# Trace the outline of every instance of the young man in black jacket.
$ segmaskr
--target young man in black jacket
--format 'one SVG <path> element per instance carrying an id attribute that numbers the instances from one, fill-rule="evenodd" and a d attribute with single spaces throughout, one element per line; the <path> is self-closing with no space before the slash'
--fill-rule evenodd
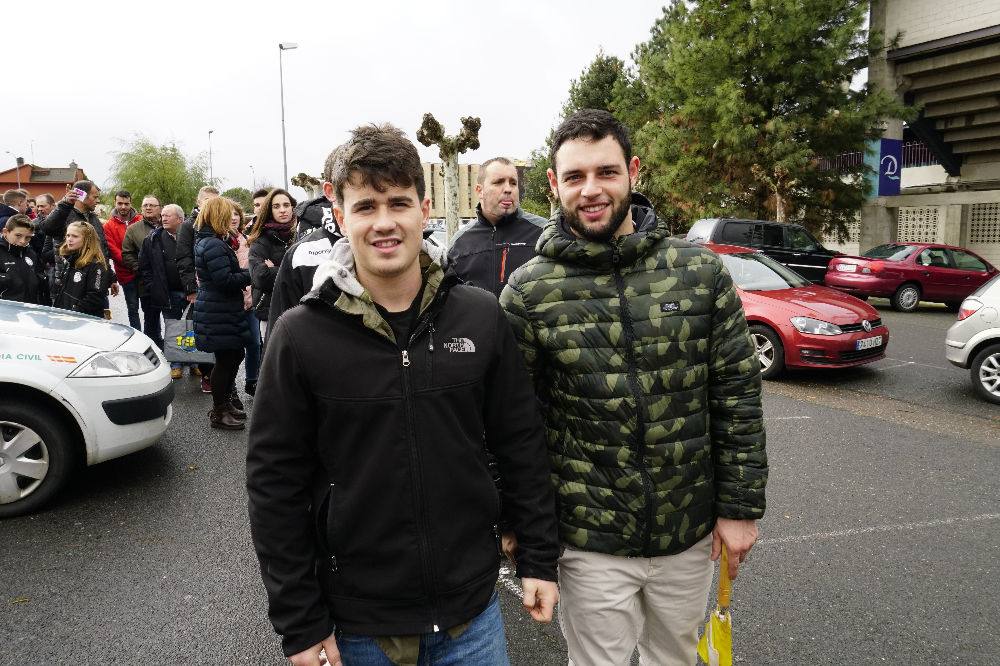
<path id="1" fill-rule="evenodd" d="M 317 286 L 300 305 L 284 313 L 273 329 L 263 363 L 249 438 L 247 475 L 252 533 L 270 603 L 270 617 L 293 664 L 318 665 L 321 648 L 331 663 L 362 664 L 442 662 L 460 655 L 466 664 L 508 664 L 497 596 L 499 497 L 486 465 L 486 448 L 497 457 L 505 479 L 503 497 L 504 517 L 518 537 L 517 569 L 524 586 L 524 604 L 537 621 L 550 621 L 557 593 L 554 502 L 537 404 L 511 331 L 495 298 L 445 275 L 439 251 L 421 238 L 429 213 L 419 155 L 400 130 L 387 125 L 358 127 L 339 155 L 333 176 L 336 218 L 346 238 L 336 243 L 330 259 L 316 271 Z"/>
<path id="2" fill-rule="evenodd" d="M 43 280 L 43 266 L 35 253 L 29 245 L 34 227 L 30 218 L 22 213 L 7 217 L 2 228 L 2 238 L 0 238 L 0 299 L 31 303 L 38 303 L 39 287 Z"/>
<path id="3" fill-rule="evenodd" d="M 466 283 L 490 291 L 498 298 L 511 274 L 522 265 L 535 256 L 535 245 L 547 220 L 519 209 L 519 192 L 518 173 L 512 161 L 503 157 L 496 157 L 485 162 L 480 166 L 476 189 L 479 199 L 477 207 L 477 220 L 463 227 L 451 241 L 448 256 L 450 270 Z"/>

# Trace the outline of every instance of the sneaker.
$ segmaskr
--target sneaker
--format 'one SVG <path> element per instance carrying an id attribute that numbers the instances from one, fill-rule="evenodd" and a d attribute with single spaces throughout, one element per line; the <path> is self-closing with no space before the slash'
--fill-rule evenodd
<path id="1" fill-rule="evenodd" d="M 170 374 L 172 379 L 180 379 L 183 375 L 183 371 L 181 367 L 171 368 Z"/>
<path id="2" fill-rule="evenodd" d="M 202 393 L 208 394 L 212 392 L 212 389 L 210 377 L 206 376 L 202 376 L 201 381 L 201 389 Z"/>
<path id="3" fill-rule="evenodd" d="M 237 411 L 245 413 L 245 407 L 239 397 L 235 387 L 230 395 L 230 405 Z"/>
<path id="4" fill-rule="evenodd" d="M 247 381 L 245 385 L 245 392 L 250 396 L 254 396 L 256 391 L 257 381 Z"/>
<path id="5" fill-rule="evenodd" d="M 202 374 L 200 370 L 201 369 L 196 366 L 191 366 L 189 370 L 189 375 L 192 377 L 200 377 Z"/>
<path id="6" fill-rule="evenodd" d="M 213 408 L 208 414 L 212 428 L 231 430 L 241 430 L 245 428 L 245 423 L 235 418 L 228 410 L 228 405 L 217 408 Z"/>

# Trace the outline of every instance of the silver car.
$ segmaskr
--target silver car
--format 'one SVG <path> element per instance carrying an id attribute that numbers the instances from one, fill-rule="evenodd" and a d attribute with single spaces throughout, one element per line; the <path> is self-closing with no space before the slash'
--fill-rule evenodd
<path id="1" fill-rule="evenodd" d="M 980 287 L 962 302 L 958 315 L 958 319 L 949 329 L 946 336 L 946 357 L 953 365 L 970 370 L 972 384 L 976 392 L 987 401 L 1000 404 L 1000 274 Z"/>

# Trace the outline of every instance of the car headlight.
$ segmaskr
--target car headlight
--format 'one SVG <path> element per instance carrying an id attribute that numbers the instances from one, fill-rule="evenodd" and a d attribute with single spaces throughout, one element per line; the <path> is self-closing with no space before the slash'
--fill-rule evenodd
<path id="1" fill-rule="evenodd" d="M 109 377 L 119 377 L 139 375 L 152 371 L 155 367 L 152 362 L 141 353 L 133 352 L 104 352 L 95 355 L 83 363 L 68 376 L 80 378 Z"/>
<path id="2" fill-rule="evenodd" d="M 807 317 L 793 317 L 790 321 L 799 332 L 818 335 L 838 335 L 842 334 L 842 330 L 837 326 L 831 323 Z"/>

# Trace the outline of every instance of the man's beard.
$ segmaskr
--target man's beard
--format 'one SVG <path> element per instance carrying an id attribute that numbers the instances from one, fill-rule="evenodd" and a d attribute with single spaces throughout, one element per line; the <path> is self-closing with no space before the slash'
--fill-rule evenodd
<path id="1" fill-rule="evenodd" d="M 613 204 L 612 213 L 607 223 L 602 226 L 587 226 L 574 211 L 569 211 L 564 209 L 563 216 L 570 228 L 580 237 L 592 242 L 607 243 L 611 241 L 629 213 L 631 202 L 631 196 L 627 195 L 620 201 Z"/>

